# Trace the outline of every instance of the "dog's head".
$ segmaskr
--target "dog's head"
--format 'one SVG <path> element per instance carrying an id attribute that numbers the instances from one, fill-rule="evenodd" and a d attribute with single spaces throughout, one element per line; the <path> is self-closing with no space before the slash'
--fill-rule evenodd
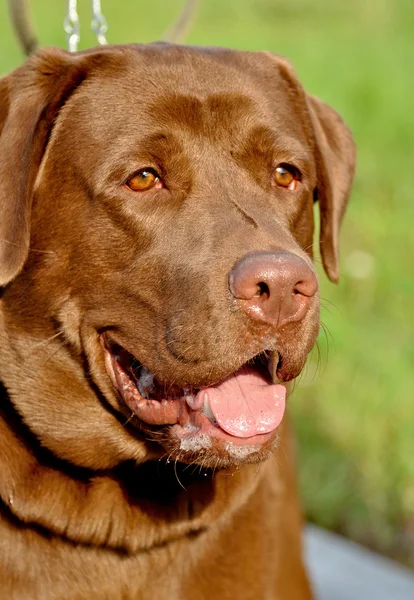
<path id="1" fill-rule="evenodd" d="M 156 45 L 111 47 L 72 55 L 56 50 L 43 51 L 0 82 L 0 280 L 3 290 L 1 376 L 19 413 L 42 442 L 60 457 L 90 468 L 108 468 L 126 459 L 143 460 L 166 453 L 181 460 L 223 465 L 263 458 L 273 444 L 285 405 L 285 383 L 298 375 L 317 336 L 319 325 L 318 283 L 312 264 L 313 208 L 316 198 L 320 206 L 320 250 L 329 279 L 338 279 L 338 232 L 353 176 L 354 147 L 349 131 L 333 109 L 305 93 L 287 62 L 268 54 Z"/>

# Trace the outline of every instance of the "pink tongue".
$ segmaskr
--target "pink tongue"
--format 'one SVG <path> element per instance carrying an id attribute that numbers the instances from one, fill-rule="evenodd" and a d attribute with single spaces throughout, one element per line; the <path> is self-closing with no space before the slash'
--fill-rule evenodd
<path id="1" fill-rule="evenodd" d="M 263 376 L 253 369 L 245 367 L 215 386 L 203 389 L 202 393 L 208 395 L 210 406 L 215 418 L 222 429 L 233 436 L 245 438 L 273 431 L 281 422 L 284 414 L 286 390 L 284 386 L 269 384 Z"/>

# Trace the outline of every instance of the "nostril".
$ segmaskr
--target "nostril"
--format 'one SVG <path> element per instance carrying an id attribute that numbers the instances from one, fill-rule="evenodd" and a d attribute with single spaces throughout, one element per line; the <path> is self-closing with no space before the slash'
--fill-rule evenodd
<path id="1" fill-rule="evenodd" d="M 318 285 L 316 277 L 312 274 L 310 274 L 309 277 L 303 278 L 305 279 L 300 280 L 294 285 L 293 292 L 294 295 L 300 295 L 308 297 L 311 297 L 315 295 L 318 289 Z"/>
<path id="2" fill-rule="evenodd" d="M 270 294 L 270 290 L 268 284 L 264 282 L 259 282 L 257 285 L 257 291 L 255 295 L 255 297 L 264 299 L 269 298 Z"/>
<path id="3" fill-rule="evenodd" d="M 305 291 L 307 287 L 306 283 L 302 281 L 300 281 L 296 283 L 293 289 L 293 295 L 304 295 Z"/>

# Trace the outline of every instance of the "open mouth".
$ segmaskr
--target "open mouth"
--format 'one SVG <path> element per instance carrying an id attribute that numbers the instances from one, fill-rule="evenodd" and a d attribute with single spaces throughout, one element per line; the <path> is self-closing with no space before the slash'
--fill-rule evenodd
<path id="1" fill-rule="evenodd" d="M 207 446 L 209 439 L 213 438 L 237 445 L 258 445 L 268 441 L 282 420 L 285 408 L 286 388 L 282 385 L 272 383 L 269 367 L 269 358 L 264 354 L 259 355 L 222 380 L 210 386 L 181 388 L 169 383 L 162 382 L 122 346 L 106 337 L 102 339 L 106 369 L 114 386 L 131 412 L 144 423 L 154 426 L 173 425 L 177 437 L 188 442 L 189 449 L 196 450 L 203 440 Z"/>

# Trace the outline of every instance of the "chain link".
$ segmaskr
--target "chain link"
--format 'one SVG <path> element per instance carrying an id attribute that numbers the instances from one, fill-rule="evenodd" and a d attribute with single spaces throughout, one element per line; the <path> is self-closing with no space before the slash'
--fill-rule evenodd
<path id="1" fill-rule="evenodd" d="M 68 0 L 68 5 L 67 14 L 65 18 L 63 26 L 66 33 L 67 37 L 68 48 L 70 52 L 76 52 L 77 50 L 80 39 L 80 27 L 79 18 L 77 10 L 77 0 Z"/>
<path id="2" fill-rule="evenodd" d="M 106 36 L 105 35 L 108 29 L 107 21 L 102 13 L 101 6 L 101 0 L 91 0 L 92 10 L 92 17 L 91 28 L 95 33 L 99 44 L 103 45 L 107 44 Z"/>
<path id="3" fill-rule="evenodd" d="M 80 41 L 80 25 L 79 16 L 77 10 L 77 0 L 68 0 L 67 5 L 67 13 L 64 22 L 64 29 L 67 35 L 68 48 L 70 52 L 76 52 Z M 96 35 L 99 44 L 102 45 L 108 44 L 105 35 L 108 29 L 107 22 L 101 10 L 101 0 L 91 0 L 92 17 L 91 26 L 92 29 Z"/>

